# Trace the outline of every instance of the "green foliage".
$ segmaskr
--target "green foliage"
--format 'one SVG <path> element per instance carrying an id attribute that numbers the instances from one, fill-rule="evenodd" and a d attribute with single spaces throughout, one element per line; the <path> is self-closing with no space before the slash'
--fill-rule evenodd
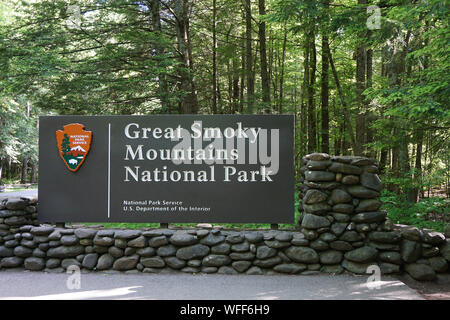
<path id="1" fill-rule="evenodd" d="M 2 126 L 2 130 L 0 130 L 0 160 L 7 157 L 13 161 L 18 162 L 25 157 L 29 158 L 32 161 L 37 161 L 38 155 L 37 144 L 36 144 L 38 136 L 36 125 L 36 116 L 28 117 L 26 115 L 26 102 L 20 97 L 16 100 L 2 98 L 0 94 L 0 125 Z"/>
<path id="2" fill-rule="evenodd" d="M 375 81 L 374 86 L 364 93 L 373 101 L 382 116 L 372 125 L 377 131 L 378 142 L 384 142 L 377 147 L 396 147 L 405 141 L 392 136 L 393 129 L 397 128 L 399 133 L 406 136 L 406 142 L 415 142 L 416 130 L 432 131 L 437 134 L 436 139 L 449 140 L 450 116 L 450 109 L 448 105 L 448 99 L 450 92 L 450 49 L 448 45 L 450 38 L 448 19 L 448 6 L 443 5 L 443 1 L 433 0 L 413 4 L 395 5 L 388 9 L 384 10 L 383 24 L 390 29 L 388 40 L 390 47 L 385 47 L 387 60 L 385 64 L 388 83 Z M 379 45 L 385 45 L 386 41 L 385 37 L 380 37 L 378 41 Z"/>
<path id="3" fill-rule="evenodd" d="M 11 4 L 17 14 L 17 19 L 0 32 L 0 50 L 4 51 L 7 63 L 3 65 L 3 75 L 8 74 L 8 78 L 0 76 L 0 81 L 4 81 L 6 90 L 12 93 L 19 91 L 33 97 L 34 105 L 45 110 L 56 110 L 61 114 L 123 114 L 165 112 L 155 101 L 157 97 L 156 78 L 163 72 L 168 75 L 172 73 L 177 62 L 172 44 L 163 33 L 152 32 L 148 22 L 150 13 L 146 4 L 137 5 L 127 1 L 100 2 L 96 1 L 83 1 L 76 4 L 74 13 L 69 10 L 71 2 L 58 0 L 33 2 L 23 1 Z M 164 53 L 155 58 L 154 51 L 155 46 L 166 49 Z M 170 93 L 176 89 L 176 83 L 172 83 Z M 170 97 L 176 100 L 181 91 Z M 76 15 L 79 8 L 80 16 Z"/>
<path id="4" fill-rule="evenodd" d="M 394 223 L 401 224 L 412 225 L 423 228 L 427 228 L 439 231 L 445 231 L 446 226 L 450 225 L 450 199 L 446 198 L 434 197 L 421 199 L 418 203 L 409 203 L 404 196 L 387 191 L 383 191 L 381 198 L 383 204 L 382 209 L 388 211 L 388 216 Z"/>
<path id="5" fill-rule="evenodd" d="M 391 172 L 388 171 L 383 177 L 383 181 L 384 185 L 396 186 L 400 190 L 402 194 L 404 194 L 413 189 L 422 190 L 436 186 L 442 186 L 446 184 L 447 178 L 447 168 L 440 168 L 434 170 L 431 174 L 418 177 L 418 172 L 416 169 L 413 169 L 408 172 L 397 177 Z M 411 175 L 419 178 L 411 179 Z"/>
<path id="6" fill-rule="evenodd" d="M 322 41 L 326 33 L 343 97 L 337 92 L 336 81 L 329 70 L 329 130 L 331 154 L 351 154 L 349 127 L 353 126 L 356 139 L 365 142 L 364 153 L 381 159 L 383 151 L 387 155 L 384 182 L 403 192 L 416 188 L 448 188 L 450 164 L 450 46 L 449 1 L 434 0 L 410 1 L 390 0 L 360 4 L 354 0 L 313 1 L 301 0 L 265 0 L 267 15 L 259 15 L 257 1 L 251 1 L 252 74 L 248 75 L 247 63 L 245 7 L 243 2 L 218 0 L 214 26 L 211 0 L 159 1 L 160 29 L 155 27 L 151 1 L 114 0 L 110 1 L 83 0 L 74 2 L 67 0 L 0 0 L 0 160 L 19 164 L 25 157 L 37 161 L 37 116 L 42 113 L 67 114 L 144 114 L 179 113 L 184 99 L 193 92 L 199 113 L 212 113 L 213 28 L 217 39 L 217 87 L 218 113 L 246 113 L 248 78 L 253 76 L 255 84 L 255 110 L 269 109 L 273 113 L 282 112 L 296 114 L 296 157 L 299 168 L 308 142 L 313 138 L 317 147 L 321 145 L 322 115 L 321 111 Z M 356 49 L 361 47 L 373 53 L 373 76 L 365 86 L 364 99 L 355 91 Z M 263 105 L 258 30 L 260 20 L 266 23 L 266 40 L 271 102 Z M 311 103 L 304 83 L 306 46 L 310 55 L 307 74 L 315 74 Z M 368 29 L 369 15 L 367 5 L 379 5 L 381 15 L 379 28 Z M 187 48 L 180 50 L 180 37 L 177 27 L 181 17 L 188 28 L 183 35 Z M 422 147 L 421 172 L 413 171 L 418 145 Z M 181 79 L 192 72 L 194 87 L 189 89 Z M 176 7 L 181 3 L 188 8 L 186 16 L 177 16 Z M 344 117 L 343 100 L 348 104 L 349 120 Z M 25 117 L 27 104 L 32 106 L 31 117 Z M 314 48 L 316 64 L 312 63 L 311 48 Z M 189 68 L 182 58 L 187 50 Z M 166 87 L 159 85 L 163 78 Z M 308 131 L 314 125 L 314 132 Z"/>

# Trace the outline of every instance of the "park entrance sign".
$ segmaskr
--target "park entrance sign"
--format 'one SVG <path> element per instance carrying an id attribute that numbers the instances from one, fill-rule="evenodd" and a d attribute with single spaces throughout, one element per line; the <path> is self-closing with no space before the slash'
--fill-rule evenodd
<path id="1" fill-rule="evenodd" d="M 283 223 L 292 223 L 294 219 L 294 120 L 292 115 L 160 115 L 156 116 L 50 116 L 40 117 L 39 142 L 39 220 L 45 222 L 156 222 Z"/>

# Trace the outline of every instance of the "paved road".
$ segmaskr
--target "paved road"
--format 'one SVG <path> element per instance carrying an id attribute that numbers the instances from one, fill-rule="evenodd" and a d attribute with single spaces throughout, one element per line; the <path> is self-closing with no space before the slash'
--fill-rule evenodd
<path id="1" fill-rule="evenodd" d="M 242 300 L 255 299 L 259 300 L 342 299 L 423 299 L 420 295 L 397 279 L 389 277 L 383 277 L 379 283 L 381 288 L 369 290 L 366 284 L 367 277 L 346 275 L 332 276 L 327 275 L 293 276 L 274 275 L 270 276 L 222 275 L 196 275 L 175 273 L 171 274 L 134 274 L 88 273 L 80 275 L 80 289 L 71 290 L 67 288 L 67 281 L 71 275 L 63 273 L 53 274 L 42 272 L 31 272 L 23 270 L 1 270 L 0 275 L 0 299 L 98 299 L 102 300 L 119 299 L 153 299 L 164 300 L 169 299 L 180 300 Z"/>
<path id="2" fill-rule="evenodd" d="M 38 193 L 38 190 L 36 189 L 30 189 L 28 190 L 19 191 L 9 192 L 1 192 L 0 195 L 0 200 L 7 198 L 14 198 L 30 196 L 37 197 Z"/>

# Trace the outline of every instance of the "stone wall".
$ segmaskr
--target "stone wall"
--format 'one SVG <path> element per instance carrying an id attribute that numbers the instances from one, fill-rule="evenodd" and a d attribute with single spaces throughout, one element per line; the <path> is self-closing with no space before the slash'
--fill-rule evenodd
<path id="1" fill-rule="evenodd" d="M 37 199 L 11 199 L 0 202 L 0 269 L 19 267 L 34 271 L 63 272 L 71 265 L 76 265 L 86 271 L 148 272 L 153 273 L 179 271 L 190 273 L 259 274 L 313 274 L 318 272 L 339 273 L 346 271 L 365 275 L 368 265 L 378 264 L 383 274 L 407 272 L 418 280 L 433 280 L 438 272 L 447 272 L 450 255 L 450 240 L 440 233 L 415 228 L 395 226 L 386 219 L 386 214 L 378 209 L 381 204 L 378 199 L 381 186 L 376 174 L 375 162 L 364 158 L 332 157 L 322 154 L 313 154 L 305 158 L 304 183 L 301 187 L 301 204 L 299 209 L 302 213 L 299 223 L 300 230 L 294 231 L 271 230 L 263 231 L 232 231 L 207 228 L 177 230 L 173 229 L 128 230 L 89 228 L 56 228 L 50 225 L 38 225 L 36 209 Z"/>
<path id="2" fill-rule="evenodd" d="M 364 273 L 369 265 L 377 264 L 383 274 L 397 273 L 405 271 L 418 280 L 433 280 L 438 272 L 447 272 L 450 259 L 450 241 L 441 233 L 404 226 L 394 226 L 390 220 L 386 218 L 387 214 L 381 207 L 380 195 L 382 184 L 378 174 L 378 167 L 375 160 L 363 157 L 341 156 L 332 156 L 322 153 L 313 153 L 302 158 L 304 165 L 301 169 L 301 183 L 299 187 L 300 217 L 298 224 L 301 231 L 310 242 L 309 246 L 318 252 L 323 271 L 341 270 L 342 268 L 354 273 Z"/>

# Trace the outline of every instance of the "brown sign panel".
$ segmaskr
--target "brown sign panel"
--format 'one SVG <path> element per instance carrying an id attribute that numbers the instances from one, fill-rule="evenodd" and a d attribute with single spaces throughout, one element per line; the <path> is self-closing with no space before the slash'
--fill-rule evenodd
<path id="1" fill-rule="evenodd" d="M 294 118 L 290 115 L 160 115 L 156 116 L 58 116 L 40 117 L 39 170 L 39 220 L 45 222 L 161 222 L 270 223 L 293 223 L 294 213 Z"/>

